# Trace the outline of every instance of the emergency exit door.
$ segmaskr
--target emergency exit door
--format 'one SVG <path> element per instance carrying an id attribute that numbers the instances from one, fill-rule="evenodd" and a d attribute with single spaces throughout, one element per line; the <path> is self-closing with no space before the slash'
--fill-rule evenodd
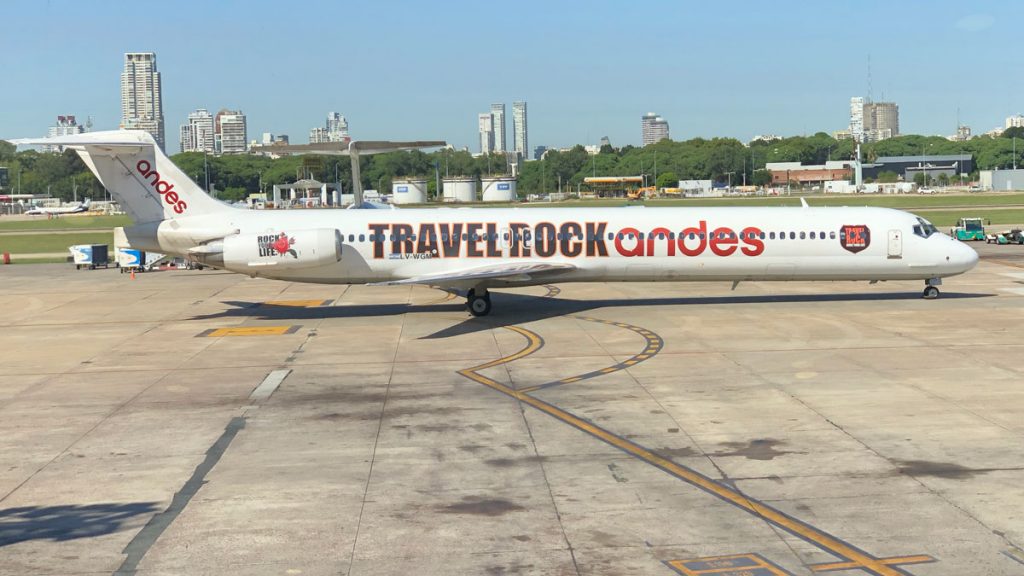
<path id="1" fill-rule="evenodd" d="M 902 230 L 890 230 L 888 234 L 888 258 L 893 259 L 898 259 L 902 258 Z"/>

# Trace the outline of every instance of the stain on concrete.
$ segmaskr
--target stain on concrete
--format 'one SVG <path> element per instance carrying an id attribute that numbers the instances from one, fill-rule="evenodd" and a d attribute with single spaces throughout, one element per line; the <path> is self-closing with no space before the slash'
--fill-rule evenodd
<path id="1" fill-rule="evenodd" d="M 530 574 L 535 573 L 535 566 L 532 564 L 514 564 L 507 566 L 489 566 L 485 569 L 485 573 L 491 576 L 501 576 L 517 574 Z"/>
<path id="2" fill-rule="evenodd" d="M 728 450 L 711 453 L 708 455 L 720 457 L 742 456 L 748 459 L 765 461 L 773 459 L 778 456 L 788 454 L 804 454 L 807 452 L 777 450 L 775 447 L 785 445 L 784 441 L 769 438 L 752 440 L 748 443 L 738 442 L 726 442 L 721 445 Z"/>
<path id="3" fill-rule="evenodd" d="M 911 476 L 926 476 L 957 480 L 968 479 L 978 475 L 995 471 L 1018 470 L 1022 468 L 969 468 L 958 464 L 947 462 L 939 462 L 923 460 L 903 460 L 894 462 L 898 467 L 899 473 Z"/>
<path id="4" fill-rule="evenodd" d="M 493 517 L 504 515 L 513 512 L 525 510 L 524 507 L 505 499 L 490 499 L 468 496 L 463 498 L 461 502 L 442 507 L 441 511 L 446 513 L 459 514 L 469 514 Z"/>
<path id="5" fill-rule="evenodd" d="M 542 456 L 532 455 L 518 458 L 496 458 L 484 460 L 484 463 L 492 466 L 504 468 L 511 467 L 520 464 L 526 464 L 538 462 L 543 462 L 546 458 Z"/>
<path id="6" fill-rule="evenodd" d="M 663 447 L 654 451 L 663 456 L 671 458 L 676 457 L 681 457 L 699 456 L 700 454 L 698 451 L 691 447 L 685 447 L 675 448 Z"/>
<path id="7" fill-rule="evenodd" d="M 621 469 L 616 463 L 612 463 L 607 466 L 616 482 L 625 483 L 629 481 Z"/>

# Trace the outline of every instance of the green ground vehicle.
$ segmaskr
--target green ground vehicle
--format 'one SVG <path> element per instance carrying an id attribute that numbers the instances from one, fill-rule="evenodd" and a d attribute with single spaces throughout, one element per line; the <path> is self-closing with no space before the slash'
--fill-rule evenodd
<path id="1" fill-rule="evenodd" d="M 986 240 L 986 236 L 984 226 L 983 218 L 962 218 L 958 220 L 957 224 L 951 231 L 951 236 L 962 241 L 982 241 Z"/>
<path id="2" fill-rule="evenodd" d="M 986 240 L 987 243 L 1000 244 L 998 245 L 1017 244 L 1019 245 L 1024 244 L 1024 231 L 1017 229 L 1003 231 L 997 234 L 989 234 Z"/>

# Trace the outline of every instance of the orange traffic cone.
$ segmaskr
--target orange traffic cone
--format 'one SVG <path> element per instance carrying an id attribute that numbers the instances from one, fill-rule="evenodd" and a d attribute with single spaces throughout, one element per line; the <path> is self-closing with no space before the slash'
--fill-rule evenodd
<path id="1" fill-rule="evenodd" d="M 130 279 L 133 280 L 135 279 L 135 271 L 133 267 L 130 272 Z"/>

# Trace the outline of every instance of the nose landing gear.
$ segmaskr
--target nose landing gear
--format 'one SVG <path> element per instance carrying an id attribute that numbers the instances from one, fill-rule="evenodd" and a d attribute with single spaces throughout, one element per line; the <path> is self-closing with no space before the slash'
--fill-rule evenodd
<path id="1" fill-rule="evenodd" d="M 937 285 L 941 285 L 941 278 L 934 278 L 926 280 L 926 285 L 922 294 L 922 298 L 931 300 L 939 298 L 940 292 Z"/>
<path id="2" fill-rule="evenodd" d="M 470 289 L 467 293 L 467 307 L 469 311 L 473 316 L 478 317 L 487 316 L 490 312 L 492 307 L 489 292 L 485 290 L 478 294 L 476 289 Z"/>

